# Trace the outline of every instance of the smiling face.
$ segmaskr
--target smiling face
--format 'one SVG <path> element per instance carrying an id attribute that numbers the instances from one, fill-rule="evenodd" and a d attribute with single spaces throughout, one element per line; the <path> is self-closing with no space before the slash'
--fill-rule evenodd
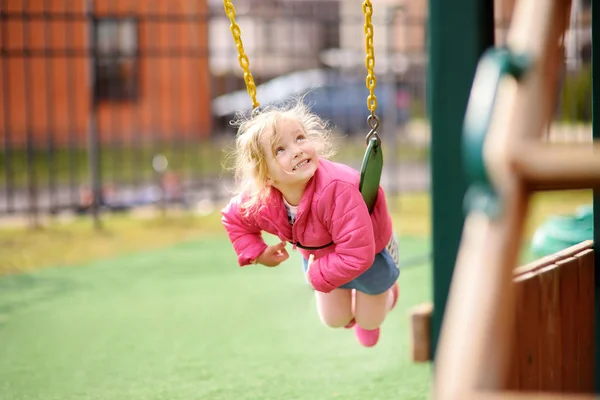
<path id="1" fill-rule="evenodd" d="M 293 119 L 282 119 L 277 122 L 274 131 L 267 131 L 262 139 L 264 151 L 267 156 L 267 161 L 269 184 L 283 192 L 290 191 L 303 191 L 307 184 L 314 174 L 318 165 L 317 151 L 309 139 L 300 123 Z"/>

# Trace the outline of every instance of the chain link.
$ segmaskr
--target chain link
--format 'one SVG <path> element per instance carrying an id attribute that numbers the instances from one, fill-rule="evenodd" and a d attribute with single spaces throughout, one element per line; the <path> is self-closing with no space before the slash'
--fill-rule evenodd
<path id="1" fill-rule="evenodd" d="M 256 86 L 252 75 L 249 68 L 249 59 L 245 53 L 241 37 L 241 30 L 239 26 L 235 21 L 235 9 L 231 0 L 223 0 L 225 12 L 229 18 L 231 23 L 230 26 L 230 30 L 234 39 L 238 53 L 238 60 L 240 65 L 244 72 L 244 79 L 248 93 L 252 100 L 254 110 L 258 109 L 260 105 L 256 98 Z"/>
<path id="2" fill-rule="evenodd" d="M 372 21 L 373 7 L 370 0 L 365 0 L 362 6 L 365 19 L 364 31 L 366 38 L 366 57 L 365 62 L 368 73 L 366 79 L 366 86 L 369 90 L 369 95 L 367 98 L 367 106 L 373 116 L 377 107 L 377 100 L 374 92 L 377 82 L 374 71 L 375 61 L 373 38 L 373 28 Z"/>

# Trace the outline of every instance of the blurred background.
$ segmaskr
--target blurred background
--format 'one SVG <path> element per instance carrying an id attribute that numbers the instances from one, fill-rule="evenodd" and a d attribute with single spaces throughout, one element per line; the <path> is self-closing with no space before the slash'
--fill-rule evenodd
<path id="1" fill-rule="evenodd" d="M 159 203 L 167 206 L 206 207 L 229 197 L 230 174 L 222 169 L 223 156 L 236 132 L 229 124 L 236 112 L 249 110 L 251 105 L 221 0 L 136 1 L 96 0 L 83 1 L 49 0 L 26 1 L 4 0 L 1 7 L 0 76 L 0 216 L 27 216 L 33 225 L 43 216 L 94 211 L 96 205 L 107 210 L 122 210 Z M 258 89 L 258 100 L 263 106 L 308 93 L 306 99 L 316 112 L 329 121 L 340 138 L 338 160 L 360 167 L 367 128 L 363 18 L 361 5 L 354 1 L 266 0 L 239 0 L 235 5 L 244 45 Z M 428 191 L 429 181 L 427 98 L 427 1 L 386 0 L 375 4 L 374 27 L 378 107 L 385 152 L 385 168 L 382 182 L 390 194 Z M 591 137 L 590 1 L 575 1 L 567 47 L 566 68 L 551 135 L 561 140 L 577 140 Z M 495 1 L 496 39 L 502 45 L 515 0 Z"/>

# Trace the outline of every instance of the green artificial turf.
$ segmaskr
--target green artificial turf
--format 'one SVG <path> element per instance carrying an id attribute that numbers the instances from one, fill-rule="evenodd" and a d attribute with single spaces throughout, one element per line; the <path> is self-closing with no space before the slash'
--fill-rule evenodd
<path id="1" fill-rule="evenodd" d="M 0 396 L 4 400 L 167 399 L 172 400 L 319 399 L 425 399 L 429 391 L 430 364 L 412 364 L 410 357 L 408 308 L 431 298 L 431 272 L 428 264 L 412 264 L 404 268 L 400 276 L 401 292 L 399 304 L 383 325 L 380 343 L 371 350 L 358 345 L 351 330 L 326 328 L 317 317 L 313 293 L 304 282 L 297 253 L 291 253 L 291 259 L 277 268 L 257 266 L 239 268 L 229 242 L 222 234 L 209 239 L 184 242 L 168 248 L 121 256 L 78 265 L 42 269 L 0 277 Z M 404 257 L 418 256 L 428 251 L 427 239 L 401 237 L 400 244 Z"/>

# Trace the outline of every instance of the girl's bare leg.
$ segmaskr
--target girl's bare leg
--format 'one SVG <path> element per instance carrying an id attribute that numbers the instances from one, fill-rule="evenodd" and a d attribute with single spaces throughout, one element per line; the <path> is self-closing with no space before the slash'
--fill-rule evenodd
<path id="1" fill-rule="evenodd" d="M 357 291 L 356 290 L 355 309 L 355 318 L 358 325 L 362 328 L 368 330 L 372 330 L 378 328 L 383 322 L 388 312 L 391 308 L 394 302 L 394 297 L 393 290 L 390 289 L 383 293 L 378 295 L 370 295 Z"/>
<path id="2" fill-rule="evenodd" d="M 335 328 L 346 326 L 354 317 L 352 309 L 352 302 L 353 298 L 351 289 L 335 289 L 329 293 L 324 293 L 315 291 L 317 310 L 321 321 L 327 326 Z"/>

